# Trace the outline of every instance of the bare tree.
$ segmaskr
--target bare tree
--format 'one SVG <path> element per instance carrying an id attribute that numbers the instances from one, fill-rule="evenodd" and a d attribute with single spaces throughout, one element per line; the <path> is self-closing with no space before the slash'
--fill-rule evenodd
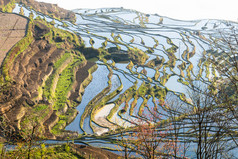
<path id="1" fill-rule="evenodd" d="M 186 103 L 182 101 L 175 95 L 171 93 L 168 93 L 165 102 L 166 113 L 167 111 L 168 115 L 168 116 L 171 120 L 171 125 L 169 130 L 171 139 L 172 140 L 174 144 L 172 148 L 173 150 L 174 156 L 175 158 L 180 155 L 180 156 L 182 155 L 177 153 L 179 152 L 183 152 L 182 156 L 186 156 L 186 153 L 189 146 L 189 144 L 187 141 L 187 137 L 183 134 L 185 134 L 185 120 L 184 112 L 186 112 L 187 108 Z"/>
<path id="2" fill-rule="evenodd" d="M 230 145 L 229 147 L 227 143 L 226 132 L 225 126 L 229 123 L 224 117 L 224 109 L 221 108 L 220 105 L 217 105 L 217 99 L 218 93 L 214 93 L 212 85 L 207 85 L 203 83 L 191 82 L 191 87 L 188 92 L 189 97 L 191 102 L 190 110 L 190 114 L 188 118 L 191 122 L 191 127 L 190 131 L 195 140 L 196 148 L 196 157 L 199 159 L 207 158 L 206 159 L 220 158 L 224 154 L 228 152 Z"/>
<path id="3" fill-rule="evenodd" d="M 135 125 L 129 132 L 124 132 L 120 134 L 120 145 L 124 147 L 125 158 L 128 158 L 131 152 L 136 152 L 141 156 L 146 159 L 165 158 L 174 158 L 178 159 L 181 158 L 185 158 L 183 153 L 178 153 L 184 149 L 176 143 L 178 143 L 179 125 L 174 126 L 176 127 L 175 134 L 173 129 L 167 121 L 166 123 L 166 118 L 168 118 L 167 108 L 162 108 L 165 107 L 164 102 L 158 102 L 161 104 L 153 106 L 155 107 L 149 106 L 144 107 L 147 111 L 143 113 L 135 119 L 131 120 L 131 123 Z"/>
<path id="4" fill-rule="evenodd" d="M 217 51 L 209 51 L 206 59 L 211 63 L 214 68 L 218 73 L 218 77 L 213 79 L 213 85 L 218 93 L 212 95 L 215 100 L 216 106 L 220 108 L 220 112 L 219 113 L 220 119 L 218 119 L 218 115 L 215 120 L 218 124 L 226 119 L 227 123 L 222 125 L 226 131 L 226 132 L 233 140 L 235 145 L 238 146 L 238 143 L 235 138 L 237 129 L 236 128 L 238 124 L 238 108 L 237 110 L 238 102 L 238 38 L 237 31 L 235 27 L 231 27 L 230 29 L 224 30 L 226 29 L 221 30 L 219 36 L 210 42 L 211 46 L 217 49 Z"/>

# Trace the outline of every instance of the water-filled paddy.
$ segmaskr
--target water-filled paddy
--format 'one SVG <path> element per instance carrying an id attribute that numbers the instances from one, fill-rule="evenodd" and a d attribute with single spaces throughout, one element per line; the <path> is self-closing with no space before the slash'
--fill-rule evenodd
<path id="1" fill-rule="evenodd" d="M 113 123 L 122 126 L 133 126 L 131 121 L 136 120 L 141 110 L 146 114 L 150 114 L 149 110 L 153 110 L 155 106 L 151 96 L 154 92 L 159 98 L 155 98 L 156 102 L 166 98 L 166 93 L 173 92 L 172 95 L 182 100 L 181 96 L 189 97 L 186 92 L 188 81 L 199 76 L 208 83 L 212 76 L 212 66 L 203 62 L 199 63 L 202 56 L 206 56 L 205 51 L 211 49 L 209 42 L 210 36 L 219 37 L 218 33 L 219 29 L 228 29 L 231 27 L 225 22 L 214 20 L 181 21 L 155 15 L 147 16 L 144 14 L 130 10 L 125 10 L 120 8 L 112 9 L 104 9 L 95 10 L 74 10 L 76 13 L 76 23 L 72 24 L 67 22 L 68 26 L 62 26 L 62 22 L 55 20 L 55 26 L 69 31 L 78 33 L 82 38 L 86 47 L 102 48 L 102 44 L 107 38 L 107 44 L 104 48 L 108 49 L 112 47 L 117 47 L 125 51 L 129 50 L 126 46 L 130 48 L 138 48 L 148 55 L 148 59 L 142 65 L 135 62 L 131 70 L 127 68 L 130 60 L 124 62 L 126 63 L 115 63 L 113 67 L 111 62 L 107 62 L 112 71 L 112 77 L 108 79 L 109 71 L 106 63 L 98 62 L 98 68 L 92 75 L 92 81 L 85 89 L 81 102 L 77 107 L 79 113 L 72 123 L 65 127 L 66 130 L 76 131 L 81 135 L 84 131 L 88 134 L 95 134 L 100 135 L 108 131 L 113 127 Z M 91 115 L 88 115 L 83 122 L 83 131 L 80 127 L 80 123 L 81 117 L 90 101 L 107 87 L 111 84 L 111 89 L 105 94 L 108 96 L 116 91 L 116 92 L 111 98 L 104 101 L 104 105 L 99 109 L 94 117 L 95 123 L 91 121 Z M 114 147 L 115 145 L 105 140 L 98 140 L 94 139 L 90 140 L 85 140 L 88 144 L 100 147 Z M 119 103 L 118 108 L 114 113 L 109 122 L 107 119 L 111 111 L 116 106 L 117 102 Z M 33 11 L 34 19 L 38 14 L 49 22 L 53 20 L 48 16 L 39 14 Z M 188 131 L 191 126 L 191 121 L 183 121 L 187 127 L 179 131 Z M 29 17 L 30 9 L 23 7 L 25 15 Z M 132 114 L 130 114 L 131 106 L 136 98 L 136 101 Z M 190 148 L 187 156 L 194 156 L 194 151 Z M 167 115 L 165 110 L 160 106 L 160 114 Z M 21 8 L 17 5 L 13 12 L 19 12 Z M 125 111 L 125 102 L 128 98 L 128 107 Z M 103 122 L 110 126 L 103 128 Z M 155 74 L 159 72 L 159 76 L 155 80 Z M 146 85 L 143 89 L 139 90 L 140 87 Z M 104 97 L 95 104 L 104 100 Z M 158 85 L 157 89 L 151 88 Z M 160 60 L 154 60 L 157 56 Z M 137 86 L 132 88 L 133 84 Z M 121 90 L 117 90 L 121 86 Z M 192 146 L 196 144 L 190 143 Z"/>

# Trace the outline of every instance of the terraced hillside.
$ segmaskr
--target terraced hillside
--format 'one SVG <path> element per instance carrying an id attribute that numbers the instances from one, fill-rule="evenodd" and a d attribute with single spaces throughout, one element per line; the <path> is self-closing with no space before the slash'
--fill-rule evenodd
<path id="1" fill-rule="evenodd" d="M 108 119 L 121 118 L 117 115 L 118 111 L 124 107 L 124 102 L 135 103 L 139 103 L 133 100 L 140 99 L 140 104 L 151 101 L 146 105 L 154 105 L 150 99 L 157 101 L 166 98 L 166 94 L 174 94 L 183 101 L 187 102 L 186 89 L 190 87 L 189 82 L 192 80 L 200 80 L 208 84 L 212 79 L 218 75 L 216 71 L 213 71 L 212 65 L 203 59 L 209 56 L 211 51 L 216 49 L 212 44 L 213 38 L 218 38 L 222 35 L 218 33 L 224 30 L 228 31 L 233 27 L 237 27 L 236 23 L 232 24 L 226 21 L 211 20 L 189 21 L 181 21 L 155 15 L 147 15 L 134 11 L 114 8 L 112 9 L 90 10 L 75 10 L 77 19 L 76 25 L 69 25 L 68 29 L 76 31 L 80 34 L 85 41 L 86 46 L 91 46 L 100 49 L 106 49 L 109 54 L 105 56 L 103 62 L 114 75 L 118 79 L 114 81 L 120 91 L 118 95 L 112 99 L 106 100 L 114 103 L 117 107 L 113 107 Z M 131 108 L 130 116 L 133 114 L 133 109 Z M 90 122 L 94 123 L 92 115 Z M 112 122 L 117 125 L 119 122 Z M 144 107 L 139 109 L 143 111 Z M 101 92 L 104 92 L 103 87 Z M 111 104 L 109 107 L 112 108 Z"/>
<path id="2" fill-rule="evenodd" d="M 226 155 L 234 157 L 237 146 L 231 141 L 236 141 L 237 131 L 237 118 L 231 113 L 235 112 L 237 104 L 237 76 L 236 61 L 237 57 L 236 36 L 233 36 L 237 28 L 237 23 L 221 20 L 208 20 L 182 21 L 156 15 L 144 14 L 136 11 L 119 8 L 88 10 L 74 10 L 76 19 L 74 24 L 68 21 L 56 19 L 51 15 L 45 15 L 37 9 L 33 10 L 21 4 L 16 4 L 13 12 L 22 13 L 31 19 L 24 47 L 19 49 L 13 48 L 4 61 L 2 79 L 1 113 L 4 114 L 4 119 L 13 124 L 16 130 L 31 128 L 25 125 L 38 125 L 43 131 L 43 136 L 53 139 L 64 139 L 68 136 L 73 138 L 82 137 L 77 142 L 82 142 L 86 144 L 115 150 L 115 146 L 123 147 L 121 134 L 128 138 L 126 131 L 132 133 L 139 122 L 146 122 L 157 126 L 157 131 L 168 134 L 163 142 L 178 141 L 179 149 L 188 157 L 194 157 L 201 125 L 199 125 L 201 112 L 205 112 L 205 119 L 204 132 L 210 141 L 216 140 L 222 134 L 221 144 L 219 148 L 221 158 Z M 222 83 L 227 83 L 228 87 L 233 86 L 234 90 L 224 89 L 225 93 L 229 94 L 230 103 L 224 106 L 223 103 L 217 106 L 221 92 L 216 93 Z M 202 97 L 202 105 L 197 99 L 200 86 L 196 86 L 197 82 L 217 100 Z M 224 112 L 231 112 L 226 114 L 232 120 L 232 124 L 226 122 L 218 123 L 214 117 L 216 113 L 225 118 Z M 154 122 L 147 117 L 152 116 L 159 115 Z M 232 79 L 228 79 L 224 72 L 230 72 Z M 230 34 L 229 41 L 223 40 Z M 229 124 L 229 134 L 225 127 Z M 187 147 L 185 153 L 183 147 Z"/>
<path id="3" fill-rule="evenodd" d="M 78 50 L 80 47 L 83 51 L 84 49 L 77 36 L 69 32 L 54 28 L 52 25 L 42 20 L 35 20 L 31 19 L 27 31 L 27 35 L 17 44 L 11 50 L 8 54 L 2 66 L 1 97 L 1 101 L 0 105 L 1 109 L 1 113 L 4 117 L 4 120 L 12 126 L 8 131 L 18 132 L 25 129 L 29 129 L 36 121 L 38 124 L 37 129 L 41 132 L 40 136 L 52 138 L 70 122 L 73 120 L 77 113 L 75 107 L 79 102 L 84 89 L 90 81 L 90 75 L 96 68 L 95 63 L 86 61 L 83 55 Z M 11 18 L 12 14 L 6 15 L 6 18 Z M 59 135 L 64 136 L 64 132 Z"/>
<path id="4" fill-rule="evenodd" d="M 151 116 L 155 113 L 162 117 L 158 119 L 163 125 L 159 130 L 163 132 L 173 127 L 172 134 L 178 134 L 177 138 L 180 143 L 180 149 L 188 144 L 187 156 L 194 158 L 195 154 L 193 147 L 196 148 L 198 128 L 194 123 L 198 122 L 197 112 L 198 106 L 192 102 L 193 98 L 189 92 L 193 91 L 195 83 L 202 83 L 204 88 L 209 85 L 218 86 L 219 81 L 224 81 L 222 74 L 214 62 L 209 61 L 210 57 L 223 59 L 222 52 L 229 52 L 229 48 L 219 50 L 222 46 L 226 46 L 227 42 L 219 40 L 231 34 L 237 27 L 237 23 L 219 20 L 180 21 L 157 15 L 148 15 L 136 11 L 119 8 L 114 8 L 110 9 L 88 10 L 75 10 L 77 19 L 76 25 L 68 24 L 67 29 L 77 32 L 85 41 L 86 46 L 95 48 L 105 51 L 105 55 L 98 63 L 102 69 L 108 68 L 106 72 L 99 69 L 94 73 L 92 82 L 86 89 L 81 103 L 77 109 L 81 111 L 73 122 L 65 128 L 68 130 L 74 130 L 80 133 L 89 134 L 105 135 L 101 141 L 94 138 L 84 141 L 90 145 L 113 148 L 115 136 L 120 134 L 117 130 L 123 127 L 126 128 L 135 126 L 135 121 L 142 120 L 147 120 L 143 116 Z M 230 137 L 225 138 L 226 143 L 222 146 L 227 153 L 232 156 L 236 150 L 235 146 Z M 215 119 L 206 118 L 210 128 L 208 132 L 212 139 L 217 134 L 212 130 L 217 129 L 223 132 L 226 130 L 217 128 L 216 122 L 210 122 Z M 214 112 L 220 111 L 218 107 L 208 114 L 212 117 Z M 230 125 L 229 129 L 233 131 L 237 129 L 236 125 Z M 170 106 L 168 104 L 174 101 L 178 104 Z M 174 136 L 168 136 L 168 139 L 174 141 Z M 233 98 L 235 105 L 237 104 L 237 98 Z M 225 151 L 219 149 L 220 155 Z M 107 140 L 108 138 L 114 141 L 113 143 Z M 230 66 L 236 70 L 235 65 Z M 235 70 L 232 74 L 236 76 Z M 234 53 L 235 58 L 238 53 Z M 168 103 L 165 108 L 164 103 Z M 108 77 L 103 79 L 101 76 Z M 111 88 L 110 92 L 107 88 Z M 103 94 L 104 98 L 100 98 Z"/>

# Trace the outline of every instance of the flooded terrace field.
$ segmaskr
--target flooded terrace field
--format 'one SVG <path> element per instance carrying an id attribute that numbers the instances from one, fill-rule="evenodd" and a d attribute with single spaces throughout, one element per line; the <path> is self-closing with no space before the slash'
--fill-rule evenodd
<path id="1" fill-rule="evenodd" d="M 76 14 L 76 20 L 75 24 L 65 21 L 59 21 L 55 20 L 55 26 L 59 28 L 73 32 L 81 36 L 86 47 L 91 47 L 95 49 L 107 50 L 110 53 L 106 56 L 89 59 L 95 61 L 98 67 L 96 71 L 92 73 L 92 81 L 85 89 L 80 103 L 76 108 L 79 112 L 76 118 L 69 124 L 65 128 L 66 130 L 75 131 L 80 134 L 89 135 L 90 137 L 85 137 L 83 142 L 90 145 L 110 148 L 108 149 L 115 150 L 113 141 L 120 138 L 117 131 L 120 128 L 129 128 L 135 126 L 137 121 L 147 122 L 149 120 L 143 116 L 151 116 L 155 112 L 161 116 L 157 121 L 150 122 L 160 122 L 164 124 L 160 130 L 163 131 L 177 125 L 179 134 L 178 139 L 183 147 L 186 143 L 190 147 L 186 155 L 189 157 L 194 157 L 194 152 L 192 148 L 195 142 L 196 129 L 192 131 L 194 121 L 189 119 L 193 118 L 194 108 L 187 90 L 191 90 L 190 81 L 200 81 L 206 85 L 212 82 L 212 79 L 220 76 L 211 63 L 203 59 L 210 56 L 209 50 L 220 52 L 211 43 L 216 38 L 220 38 L 220 31 L 231 29 L 233 27 L 237 28 L 237 23 L 233 23 L 221 20 L 208 20 L 182 21 L 156 15 L 145 14 L 132 10 L 120 8 L 104 8 L 94 10 L 92 9 L 88 10 L 84 9 L 74 10 Z M 178 104 L 172 108 L 167 107 L 162 103 L 171 99 L 176 100 Z M 50 22 L 53 18 L 34 12 L 35 17 L 40 16 Z M 30 13 L 29 8 L 24 8 L 25 15 Z M 138 55 L 131 57 L 129 53 L 135 51 Z M 212 129 L 216 129 L 216 124 L 209 123 Z M 171 114 L 177 121 L 171 120 Z M 238 129 L 235 126 L 231 128 L 235 131 Z M 18 5 L 14 11 L 19 12 Z M 232 140 L 227 136 L 227 141 Z M 67 24 L 67 26 L 63 26 L 63 22 Z M 167 139 L 173 139 L 172 135 Z"/>

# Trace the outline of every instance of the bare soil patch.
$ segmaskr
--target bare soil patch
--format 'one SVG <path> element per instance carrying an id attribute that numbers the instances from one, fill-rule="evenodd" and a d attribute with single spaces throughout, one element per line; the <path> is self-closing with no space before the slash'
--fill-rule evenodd
<path id="1" fill-rule="evenodd" d="M 26 30 L 28 23 L 28 19 L 18 15 L 14 14 L 4 13 L 0 13 L 0 67 L 2 63 L 7 54 L 12 47 L 26 35 Z"/>
<path id="2" fill-rule="evenodd" d="M 72 144 L 70 145 L 73 151 L 78 154 L 85 157 L 87 159 L 93 158 L 98 159 L 118 159 L 123 157 L 116 154 L 106 150 L 99 148 L 88 146 L 82 145 Z"/>

